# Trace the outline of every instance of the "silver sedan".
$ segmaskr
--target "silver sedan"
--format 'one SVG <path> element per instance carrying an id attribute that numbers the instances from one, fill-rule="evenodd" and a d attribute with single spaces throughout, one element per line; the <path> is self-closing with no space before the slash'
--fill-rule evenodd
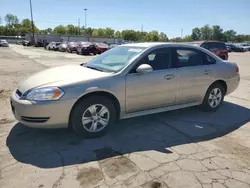
<path id="1" fill-rule="evenodd" d="M 71 127 L 79 134 L 85 137 L 94 137 L 102 135 L 107 131 L 116 120 L 166 111 L 179 109 L 192 106 L 199 106 L 206 111 L 216 111 L 223 102 L 224 96 L 232 92 L 238 87 L 240 80 L 239 69 L 237 65 L 221 59 L 212 53 L 202 48 L 183 44 L 161 43 L 136 43 L 117 46 L 95 58 L 86 64 L 62 66 L 45 70 L 37 73 L 24 80 L 13 93 L 11 97 L 11 106 L 15 116 L 21 123 L 30 127 L 43 128 L 62 128 Z"/>
<path id="2" fill-rule="evenodd" d="M 9 45 L 7 41 L 5 40 L 0 40 L 0 48 L 1 46 L 4 47 L 9 47 Z"/>

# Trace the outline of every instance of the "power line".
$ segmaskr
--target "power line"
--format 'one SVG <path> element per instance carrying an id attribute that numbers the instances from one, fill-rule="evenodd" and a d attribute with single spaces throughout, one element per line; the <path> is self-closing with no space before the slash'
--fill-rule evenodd
<path id="1" fill-rule="evenodd" d="M 79 22 L 77 21 L 43 21 L 39 20 L 37 21 L 36 19 L 36 24 L 37 22 L 40 23 L 42 22 L 47 23 L 74 23 L 74 24 Z"/>

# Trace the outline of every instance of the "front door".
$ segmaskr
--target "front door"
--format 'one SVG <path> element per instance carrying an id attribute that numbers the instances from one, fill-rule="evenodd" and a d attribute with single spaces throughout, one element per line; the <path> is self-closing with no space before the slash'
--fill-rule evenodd
<path id="1" fill-rule="evenodd" d="M 139 61 L 130 72 L 126 75 L 126 113 L 136 112 L 145 110 L 154 109 L 162 107 L 171 106 L 175 104 L 176 96 L 176 89 L 177 81 L 176 69 L 170 69 L 171 55 L 169 48 L 162 48 L 153 51 L 148 54 Z M 153 68 L 152 72 L 141 74 L 137 74 L 136 69 L 142 64 L 149 64 Z"/>

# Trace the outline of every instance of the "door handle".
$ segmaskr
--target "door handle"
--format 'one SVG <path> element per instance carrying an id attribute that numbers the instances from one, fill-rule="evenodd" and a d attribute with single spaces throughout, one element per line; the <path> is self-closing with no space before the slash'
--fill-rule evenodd
<path id="1" fill-rule="evenodd" d="M 169 80 L 175 77 L 174 75 L 166 75 L 164 78 L 167 80 Z"/>
<path id="2" fill-rule="evenodd" d="M 204 70 L 204 74 L 208 75 L 209 74 L 213 71 L 209 70 Z"/>

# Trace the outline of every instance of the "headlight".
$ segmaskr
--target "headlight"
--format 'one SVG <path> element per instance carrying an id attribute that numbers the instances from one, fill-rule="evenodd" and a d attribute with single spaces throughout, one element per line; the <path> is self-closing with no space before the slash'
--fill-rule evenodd
<path id="1" fill-rule="evenodd" d="M 24 97 L 24 99 L 32 101 L 42 101 L 57 100 L 61 98 L 64 94 L 64 91 L 62 89 L 55 87 L 48 87 L 44 88 L 41 88 L 32 90 L 27 93 Z"/>

